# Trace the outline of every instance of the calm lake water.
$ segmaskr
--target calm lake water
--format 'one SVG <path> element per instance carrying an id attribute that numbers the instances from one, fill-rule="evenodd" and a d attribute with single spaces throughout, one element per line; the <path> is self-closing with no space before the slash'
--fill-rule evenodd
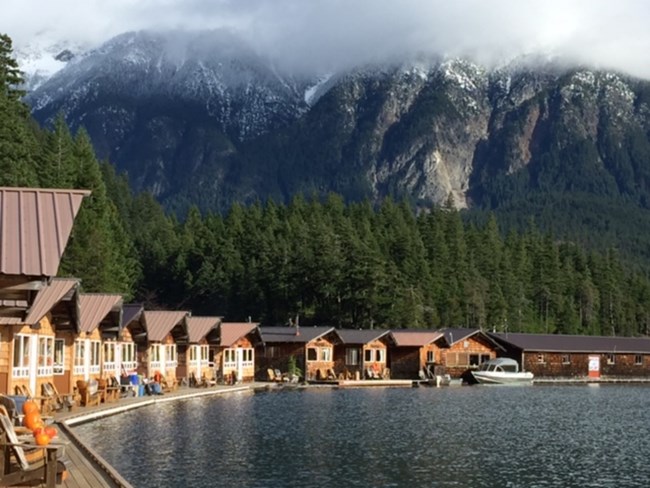
<path id="1" fill-rule="evenodd" d="M 527 387 L 474 386 L 442 388 L 356 389 L 313 389 L 233 394 L 178 401 L 149 406 L 75 427 L 75 431 L 136 487 L 333 487 L 425 486 L 446 487 L 650 487 L 650 387 L 625 386 Z"/>

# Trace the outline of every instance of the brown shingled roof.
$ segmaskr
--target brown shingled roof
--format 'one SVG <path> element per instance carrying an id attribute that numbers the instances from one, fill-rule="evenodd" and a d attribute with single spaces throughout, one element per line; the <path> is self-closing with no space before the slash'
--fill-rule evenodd
<path id="1" fill-rule="evenodd" d="M 188 343 L 198 343 L 214 328 L 218 325 L 221 319 L 220 317 L 205 317 L 193 316 L 186 319 L 188 335 Z"/>
<path id="2" fill-rule="evenodd" d="M 188 316 L 188 311 L 144 311 L 143 314 L 144 322 L 148 341 L 153 342 L 160 342 L 170 333 L 172 329 Z"/>
<path id="3" fill-rule="evenodd" d="M 367 344 L 376 340 L 390 333 L 390 330 L 368 329 L 337 329 L 337 332 L 342 340 L 343 344 Z"/>
<path id="4" fill-rule="evenodd" d="M 30 325 L 38 323 L 55 305 L 74 289 L 78 287 L 80 283 L 79 279 L 75 278 L 53 278 L 50 283 L 39 291 L 27 316 L 24 323 Z"/>
<path id="5" fill-rule="evenodd" d="M 121 312 L 122 300 L 122 296 L 118 294 L 79 294 L 80 320 L 80 330 L 87 333 L 91 332 L 100 325 L 110 312 L 119 309 Z"/>
<path id="6" fill-rule="evenodd" d="M 391 334 L 395 342 L 398 347 L 421 347 L 429 344 L 444 336 L 444 334 L 438 331 L 412 329 L 408 330 L 404 329 L 405 330 L 392 330 Z"/>
<path id="7" fill-rule="evenodd" d="M 595 336 L 548 334 L 502 333 L 488 333 L 498 341 L 512 345 L 524 351 L 590 353 L 650 353 L 650 338 L 646 337 L 634 338 L 628 337 Z"/>
<path id="8" fill-rule="evenodd" d="M 84 197 L 91 193 L 86 190 L 67 190 L 0 187 L 0 274 L 32 276 L 56 276 L 60 262 L 72 229 L 75 218 Z"/>
<path id="9" fill-rule="evenodd" d="M 338 335 L 333 327 L 321 326 L 313 327 L 260 327 L 260 331 L 262 335 L 262 339 L 264 343 L 306 343 L 321 337 L 332 332 Z"/>
<path id="10" fill-rule="evenodd" d="M 230 347 L 234 344 L 241 338 L 245 336 L 258 327 L 258 323 L 242 322 L 244 323 L 221 323 L 219 328 L 220 336 L 220 345 L 224 347 Z"/>

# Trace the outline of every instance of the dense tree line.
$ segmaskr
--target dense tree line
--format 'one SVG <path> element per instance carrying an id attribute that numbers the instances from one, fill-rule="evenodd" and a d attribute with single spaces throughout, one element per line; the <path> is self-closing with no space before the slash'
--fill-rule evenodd
<path id="1" fill-rule="evenodd" d="M 217 314 L 229 320 L 257 319 L 269 325 L 293 322 L 351 327 L 415 327 L 474 326 L 498 330 L 619 335 L 649 334 L 650 317 L 650 280 L 623 263 L 615 251 L 589 252 L 577 243 L 559 240 L 530 223 L 521 232 L 502 233 L 494 216 L 467 220 L 450 205 L 416 213 L 408 203 L 386 200 L 377 209 L 367 202 L 347 204 L 337 195 L 307 199 L 297 195 L 290 204 L 258 203 L 245 207 L 235 203 L 226 214 L 202 214 L 193 206 L 182 222 L 167 214 L 150 194 L 132 195 L 125 175 L 117 175 L 109 163 L 98 163 L 84 130 L 72 135 L 61 118 L 50 131 L 37 128 L 20 99 L 20 74 L 11 56 L 11 39 L 0 37 L 0 185 L 92 189 L 92 196 L 83 203 L 59 274 L 80 277 L 85 291 L 120 292 L 153 308 L 188 309 L 197 314 Z"/>

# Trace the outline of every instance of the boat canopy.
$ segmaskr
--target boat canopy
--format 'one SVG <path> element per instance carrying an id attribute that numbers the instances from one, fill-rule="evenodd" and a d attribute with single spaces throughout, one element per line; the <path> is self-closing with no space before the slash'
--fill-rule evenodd
<path id="1" fill-rule="evenodd" d="M 516 360 L 509 358 L 495 358 L 484 362 L 480 365 L 479 370 L 484 371 L 496 371 L 511 372 L 515 373 L 519 371 L 519 366 Z"/>

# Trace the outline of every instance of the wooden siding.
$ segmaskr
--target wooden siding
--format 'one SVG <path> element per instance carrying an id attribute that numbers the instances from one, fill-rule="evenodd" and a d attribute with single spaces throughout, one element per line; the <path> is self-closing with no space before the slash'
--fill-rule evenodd
<path id="1" fill-rule="evenodd" d="M 375 373 L 382 374 L 388 363 L 388 351 L 387 344 L 380 339 L 364 345 L 354 344 L 336 344 L 334 347 L 334 370 L 337 376 L 347 377 L 349 375 L 355 377 L 358 372 L 358 378 L 364 378 L 364 373 L 366 368 L 371 368 Z M 365 360 L 366 349 L 372 351 L 372 357 L 376 359 L 376 350 L 383 350 L 383 362 L 372 361 L 368 363 Z M 358 360 L 356 365 L 346 363 L 348 349 L 357 349 L 358 353 Z"/>
<path id="2" fill-rule="evenodd" d="M 320 338 L 306 343 L 305 353 L 306 370 L 303 370 L 305 374 L 305 378 L 309 380 L 314 380 L 322 378 L 326 374 L 329 369 L 333 369 L 334 364 L 334 360 L 333 356 L 334 352 L 334 343 L 324 338 Z M 330 349 L 330 361 L 324 361 L 320 359 L 320 353 L 322 348 Z M 317 360 L 308 360 L 309 354 L 309 349 L 316 349 Z"/>
<path id="3" fill-rule="evenodd" d="M 287 373 L 288 360 L 292 355 L 296 360 L 296 365 L 304 374 L 305 370 L 305 343 L 274 343 L 263 346 L 259 346 L 255 348 L 255 379 L 263 381 L 268 380 L 267 369 L 278 369 L 283 373 Z"/>
<path id="4" fill-rule="evenodd" d="M 233 378 L 233 373 L 237 373 L 237 367 L 230 365 L 224 365 L 224 351 L 227 349 L 251 349 L 253 356 L 252 364 L 244 366 L 242 369 L 242 374 L 240 378 L 238 378 L 239 381 L 248 382 L 253 381 L 255 377 L 256 350 L 251 339 L 250 335 L 248 335 L 239 339 L 228 348 L 221 347 L 216 351 L 215 366 L 217 369 L 217 376 L 226 382 Z"/>
<path id="5" fill-rule="evenodd" d="M 485 360 L 495 358 L 496 354 L 495 348 L 477 337 L 471 337 L 457 342 L 442 352 L 443 364 L 447 373 L 453 378 L 460 378 L 467 374 L 471 369 L 477 369 L 483 356 Z M 484 357 L 489 355 L 489 359 Z"/>
<path id="6" fill-rule="evenodd" d="M 588 356 L 600 356 L 600 371 L 601 377 L 621 378 L 630 377 L 650 377 L 650 355 L 626 353 L 613 353 L 614 364 L 608 364 L 608 354 L 588 353 L 558 353 L 527 351 L 524 355 L 524 369 L 531 372 L 537 377 L 579 378 L 588 376 Z M 637 355 L 641 360 L 640 364 L 636 364 Z M 521 362 L 521 358 L 514 358 Z"/>

